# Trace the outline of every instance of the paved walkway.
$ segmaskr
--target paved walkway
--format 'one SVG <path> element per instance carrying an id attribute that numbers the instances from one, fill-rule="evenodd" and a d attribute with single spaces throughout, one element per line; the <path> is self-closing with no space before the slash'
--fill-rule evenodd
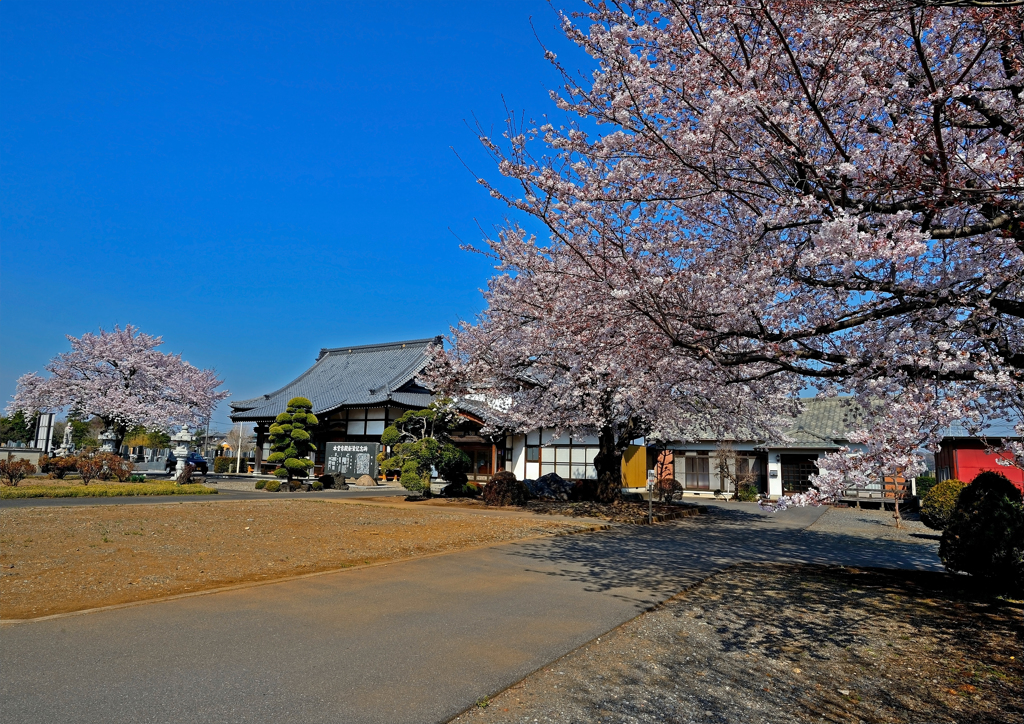
<path id="1" fill-rule="evenodd" d="M 545 539 L 120 610 L 0 628 L 0 707 L 7 722 L 80 722 L 376 722 L 394 724 L 440 722 L 711 573 L 741 560 L 774 560 L 938 569 L 934 541 L 900 543 L 805 529 L 824 511 L 800 508 L 770 517 L 750 505 L 711 506 L 710 515 L 649 527 L 623 527 L 597 533 Z"/>

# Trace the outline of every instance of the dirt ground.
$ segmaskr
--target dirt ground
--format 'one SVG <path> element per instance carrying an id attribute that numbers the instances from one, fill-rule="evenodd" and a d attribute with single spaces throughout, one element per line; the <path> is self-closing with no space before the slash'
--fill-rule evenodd
<path id="1" fill-rule="evenodd" d="M 979 592 L 970 578 L 935 573 L 865 570 L 805 566 L 749 565 L 730 569 L 568 655 L 454 720 L 460 724 L 542 722 L 565 724 L 585 722 L 960 722 L 1024 722 L 1024 603 L 998 599 Z"/>
<path id="2" fill-rule="evenodd" d="M 173 504 L 7 508 L 0 511 L 0 619 L 22 619 L 209 589 L 242 582 L 269 580 L 293 575 L 404 558 L 541 535 L 587 529 L 592 525 L 521 516 L 491 515 L 410 506 L 406 508 L 319 500 L 271 500 L 238 502 L 185 502 Z"/>

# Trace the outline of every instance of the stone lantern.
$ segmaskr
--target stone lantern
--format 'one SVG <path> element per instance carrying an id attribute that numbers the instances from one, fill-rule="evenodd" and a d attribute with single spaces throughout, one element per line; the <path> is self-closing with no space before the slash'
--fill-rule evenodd
<path id="1" fill-rule="evenodd" d="M 101 443 L 101 452 L 108 453 L 117 453 L 118 451 L 116 447 L 117 437 L 117 434 L 109 428 L 106 429 L 98 436 Z"/>
<path id="2" fill-rule="evenodd" d="M 180 479 L 185 470 L 187 459 L 189 452 L 189 444 L 194 438 L 190 432 L 186 424 L 179 432 L 171 436 L 171 441 L 176 444 L 173 451 L 177 461 L 176 465 L 175 474 L 176 479 Z"/>

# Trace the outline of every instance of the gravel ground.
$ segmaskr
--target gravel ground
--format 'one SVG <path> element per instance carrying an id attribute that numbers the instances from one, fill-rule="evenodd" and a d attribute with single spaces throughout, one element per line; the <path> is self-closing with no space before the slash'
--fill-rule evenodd
<path id="1" fill-rule="evenodd" d="M 204 484 L 206 484 L 221 490 L 250 491 L 254 491 L 257 478 L 231 477 L 219 477 L 213 476 L 203 480 Z M 378 491 L 397 489 L 401 486 L 390 485 L 382 485 L 366 487 L 350 485 L 350 490 L 380 490 Z M 269 480 L 273 478 L 262 478 Z"/>
<path id="2" fill-rule="evenodd" d="M 896 527 L 893 511 L 851 508 L 830 508 L 807 529 L 812 531 L 844 534 L 867 538 L 908 542 L 926 542 L 940 539 L 940 533 L 927 527 L 921 522 L 917 513 L 901 513 L 900 529 Z"/>
<path id="3" fill-rule="evenodd" d="M 734 567 L 571 653 L 453 720 L 459 724 L 543 722 L 565 724 L 592 722 L 1024 722 L 1022 647 L 1022 605 L 978 596 L 965 578 L 936 573 L 753 564 Z"/>
<path id="4" fill-rule="evenodd" d="M 558 533 L 592 529 L 593 524 L 497 514 L 487 515 L 445 510 L 361 504 L 327 500 L 284 499 L 119 506 L 31 507 L 0 510 L 0 616 L 5 619 L 20 619 L 162 597 L 250 581 L 260 581 Z"/>
<path id="5" fill-rule="evenodd" d="M 586 501 L 579 502 L 561 501 L 531 500 L 524 506 L 505 506 L 501 507 L 489 506 L 480 498 L 450 498 L 436 497 L 419 504 L 449 509 L 512 510 L 541 515 L 547 515 L 571 518 L 594 518 L 621 523 L 646 523 L 648 512 L 648 503 L 618 501 L 608 504 Z M 700 506 L 680 503 L 672 504 L 654 503 L 652 509 L 655 516 L 678 514 L 682 511 L 698 511 Z"/>

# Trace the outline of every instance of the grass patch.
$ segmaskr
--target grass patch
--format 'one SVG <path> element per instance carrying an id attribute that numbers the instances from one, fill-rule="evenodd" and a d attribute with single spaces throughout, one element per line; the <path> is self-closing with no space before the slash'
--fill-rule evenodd
<path id="1" fill-rule="evenodd" d="M 59 486 L 33 486 L 3 487 L 0 491 L 0 499 L 31 498 L 109 497 L 163 495 L 195 495 L 218 494 L 217 489 L 198 484 L 178 485 L 171 483 L 151 483 L 105 484 L 101 483 L 87 486 Z"/>

